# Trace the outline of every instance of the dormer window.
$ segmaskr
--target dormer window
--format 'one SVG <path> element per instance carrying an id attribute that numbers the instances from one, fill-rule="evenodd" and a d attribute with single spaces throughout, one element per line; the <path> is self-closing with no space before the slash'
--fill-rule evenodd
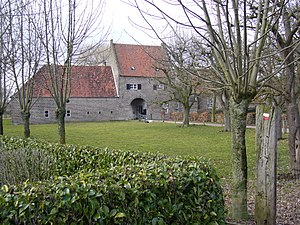
<path id="1" fill-rule="evenodd" d="M 156 67 L 155 70 L 157 72 L 159 72 L 160 69 Z"/>
<path id="2" fill-rule="evenodd" d="M 136 70 L 135 66 L 131 66 L 131 70 L 134 71 Z"/>

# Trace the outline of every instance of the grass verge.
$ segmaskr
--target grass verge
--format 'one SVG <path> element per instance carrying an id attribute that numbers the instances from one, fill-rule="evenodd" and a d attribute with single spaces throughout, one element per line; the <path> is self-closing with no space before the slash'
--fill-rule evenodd
<path id="1" fill-rule="evenodd" d="M 153 152 L 159 152 L 168 155 L 174 155 L 190 157 L 191 156 L 202 157 L 209 161 L 216 168 L 217 172 L 220 177 L 231 178 L 231 133 L 223 132 L 221 127 L 213 127 L 201 125 L 193 125 L 188 128 L 183 128 L 175 124 L 165 123 L 146 123 L 135 121 L 122 121 L 120 122 L 104 122 L 82 123 L 66 123 L 67 143 L 70 144 L 87 145 L 132 151 Z M 41 125 L 31 125 L 31 137 L 44 140 L 51 142 L 57 142 L 58 139 L 57 124 L 43 124 Z M 246 136 L 249 178 L 254 178 L 255 170 L 255 129 L 247 129 Z M 278 171 L 288 171 L 288 158 L 287 140 L 279 141 L 278 152 Z M 5 119 L 4 128 L 5 135 L 10 136 L 23 137 L 23 125 L 12 125 L 9 119 Z"/>

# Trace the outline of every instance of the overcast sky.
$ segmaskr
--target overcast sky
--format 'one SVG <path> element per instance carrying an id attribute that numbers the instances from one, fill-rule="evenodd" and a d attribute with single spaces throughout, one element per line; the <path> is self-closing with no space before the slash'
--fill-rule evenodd
<path id="1" fill-rule="evenodd" d="M 115 43 L 137 44 L 150 45 L 160 45 L 160 41 L 156 39 L 151 38 L 141 30 L 133 26 L 129 21 L 129 17 L 135 21 L 142 22 L 142 19 L 136 9 L 126 4 L 120 0 L 106 0 L 106 11 L 105 9 L 106 16 L 106 20 L 111 21 L 112 25 L 111 32 L 109 39 L 113 39 Z"/>

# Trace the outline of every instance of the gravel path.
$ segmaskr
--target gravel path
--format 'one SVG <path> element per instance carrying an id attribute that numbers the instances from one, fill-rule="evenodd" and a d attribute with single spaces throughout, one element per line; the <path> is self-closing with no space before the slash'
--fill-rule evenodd
<path id="1" fill-rule="evenodd" d="M 276 225 L 300 225 L 300 179 L 292 179 L 280 178 L 277 183 L 277 212 Z M 229 217 L 226 219 L 229 225 L 231 224 L 234 225 L 240 224 L 243 225 L 255 225 L 254 215 L 255 201 L 255 189 L 253 184 L 250 180 L 248 191 L 248 201 L 249 219 L 246 221 L 234 221 Z M 230 190 L 229 185 L 225 185 L 224 189 L 225 199 L 225 206 L 229 209 L 231 201 L 229 196 Z"/>

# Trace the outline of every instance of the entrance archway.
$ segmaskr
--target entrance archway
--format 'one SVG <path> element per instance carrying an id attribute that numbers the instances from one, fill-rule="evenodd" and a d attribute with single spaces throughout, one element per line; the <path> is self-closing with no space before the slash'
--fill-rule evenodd
<path id="1" fill-rule="evenodd" d="M 138 98 L 134 99 L 131 103 L 131 105 L 133 113 L 133 117 L 134 119 L 138 119 L 145 118 L 146 117 L 147 109 L 145 100 L 141 98 Z"/>

